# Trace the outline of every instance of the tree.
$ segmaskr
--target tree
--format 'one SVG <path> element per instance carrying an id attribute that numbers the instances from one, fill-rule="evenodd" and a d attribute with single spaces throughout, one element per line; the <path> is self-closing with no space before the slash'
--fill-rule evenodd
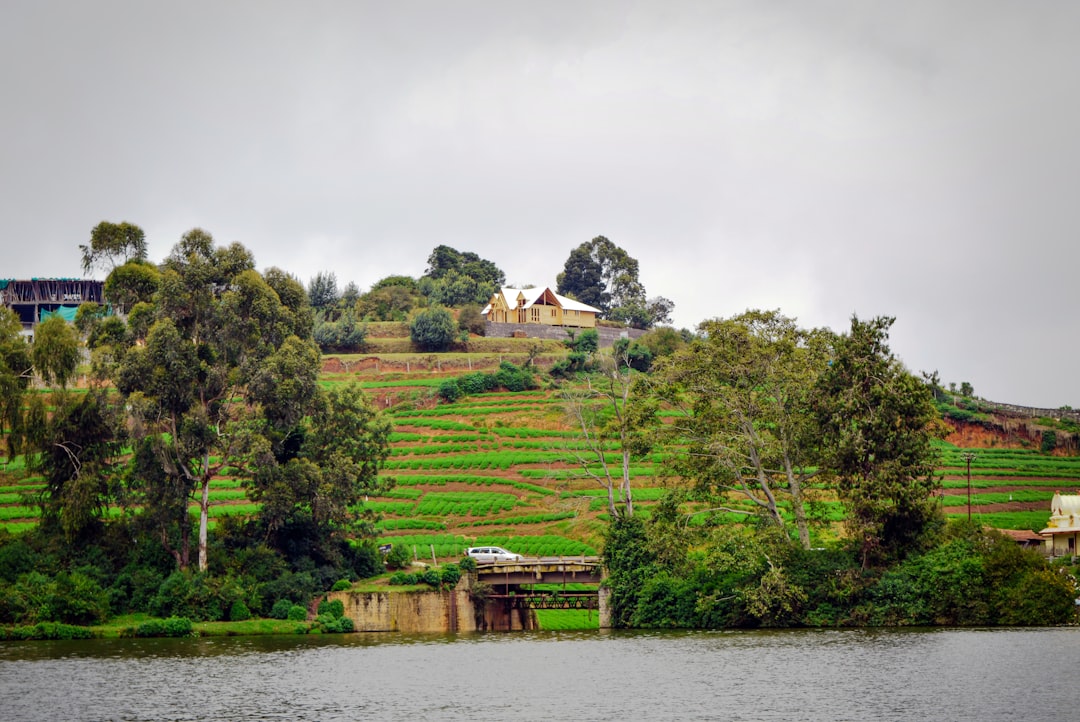
<path id="1" fill-rule="evenodd" d="M 390 422 L 379 414 L 357 386 L 319 393 L 305 426 L 297 452 L 284 458 L 274 456 L 271 447 L 264 445 L 256 458 L 252 496 L 261 503 L 260 520 L 268 538 L 279 548 L 300 544 L 305 548 L 316 548 L 320 557 L 327 558 L 334 556 L 334 534 L 349 528 L 359 517 L 357 510 L 364 496 L 381 494 L 393 486 L 393 479 L 379 478 L 378 469 L 389 453 Z"/>
<path id="2" fill-rule="evenodd" d="M 675 304 L 660 296 L 647 301 L 645 289 L 639 279 L 639 263 L 624 250 L 603 236 L 598 236 L 572 250 L 561 273 L 557 277 L 557 292 L 601 309 L 602 317 L 623 322 L 638 328 L 650 328 L 654 325 L 668 321 Z"/>
<path id="3" fill-rule="evenodd" d="M 338 291 L 336 275 L 329 271 L 320 271 L 309 281 L 308 290 L 309 302 L 311 306 L 317 309 L 331 308 L 337 304 L 340 296 Z"/>
<path id="4" fill-rule="evenodd" d="M 141 259 L 132 259 L 113 269 L 107 276 L 103 290 L 105 299 L 121 314 L 126 314 L 139 302 L 151 302 L 160 285 L 161 274 L 157 267 Z"/>
<path id="5" fill-rule="evenodd" d="M 52 316 L 37 325 L 31 352 L 31 356 L 36 372 L 46 384 L 55 384 L 64 388 L 75 371 L 80 358 L 77 335 L 73 326 L 59 316 Z"/>
<path id="6" fill-rule="evenodd" d="M 440 245 L 434 249 L 428 259 L 428 267 L 425 274 L 421 279 L 420 290 L 436 303 L 455 306 L 465 303 L 485 303 L 505 282 L 505 274 L 496 264 L 471 252 L 460 252 L 448 246 Z"/>
<path id="7" fill-rule="evenodd" d="M 973 385 L 965 381 L 960 384 L 960 395 L 965 397 L 970 398 L 974 396 Z"/>
<path id="8" fill-rule="evenodd" d="M 86 245 L 80 245 L 83 272 L 87 274 L 95 267 L 107 268 L 111 271 L 119 265 L 132 260 L 145 260 L 147 253 L 145 235 L 142 229 L 135 225 L 125 221 L 118 224 L 102 221 L 92 229 L 90 243 Z"/>
<path id="9" fill-rule="evenodd" d="M 564 265 L 564 270 L 557 277 L 557 293 L 572 297 L 583 303 L 599 308 L 603 313 L 610 307 L 611 297 L 606 287 L 601 263 L 594 256 L 588 244 L 583 244 L 571 251 L 570 255 Z"/>
<path id="10" fill-rule="evenodd" d="M 419 312 L 414 318 L 410 326 L 410 333 L 411 339 L 421 350 L 430 351 L 442 351 L 449 347 L 457 338 L 457 325 L 451 313 L 446 309 L 439 306 L 433 306 Z"/>
<path id="11" fill-rule="evenodd" d="M 659 374 L 665 384 L 664 395 L 681 413 L 667 430 L 686 442 L 685 453 L 671 458 L 677 473 L 696 481 L 699 493 L 720 501 L 731 490 L 751 501 L 770 522 L 781 529 L 785 525 L 778 498 L 782 494 L 789 497 L 800 544 L 809 549 L 810 542 L 804 495 L 807 482 L 817 474 L 818 446 L 809 406 L 817 377 L 827 362 L 831 334 L 822 330 L 804 330 L 777 311 L 748 311 L 740 315 L 701 323 L 701 338 L 661 362 Z"/>
<path id="12" fill-rule="evenodd" d="M 378 287 L 359 297 L 355 305 L 356 314 L 358 318 L 376 321 L 403 321 L 407 316 L 417 305 L 420 300 L 420 295 L 414 282 L 411 287 L 407 285 L 387 285 Z"/>
<path id="13" fill-rule="evenodd" d="M 864 567 L 892 557 L 901 557 L 918 548 L 930 529 L 940 520 L 940 511 L 932 495 L 940 486 L 934 473 L 937 458 L 932 443 L 936 413 L 930 388 L 906 370 L 888 347 L 888 332 L 895 320 L 891 317 L 877 317 L 866 322 L 853 315 L 850 332 L 837 340 L 834 356 L 818 380 L 813 407 L 822 437 L 825 467 L 837 478 L 840 495 L 849 511 L 849 521 L 861 543 Z"/>
<path id="14" fill-rule="evenodd" d="M 8 460 L 20 452 L 23 426 L 23 401 L 32 376 L 32 364 L 28 346 L 21 336 L 21 323 L 17 314 L 6 308 L 0 306 L 0 431 L 6 430 L 6 456 Z"/>
<path id="15" fill-rule="evenodd" d="M 311 321 L 301 300 L 289 297 L 289 306 L 254 268 L 254 258 L 241 244 L 216 248 L 209 233 L 197 228 L 183 235 L 163 264 L 162 284 L 150 311 L 153 321 L 142 344 L 127 347 L 114 375 L 134 437 L 136 464 L 144 479 L 144 492 L 163 541 L 182 569 L 189 564 L 187 498 L 194 494 L 199 502 L 198 567 L 207 570 L 207 539 L 210 481 L 225 465 L 238 465 L 262 444 L 282 443 L 311 403 L 319 357 L 310 337 Z M 271 394 L 255 383 L 283 366 L 282 348 L 297 360 L 289 369 L 289 384 L 278 383 Z M 287 297 L 297 295 L 292 283 L 282 274 L 274 274 L 274 281 Z M 176 547 L 168 540 L 179 536 Z"/>
<path id="16" fill-rule="evenodd" d="M 614 519 L 632 517 L 634 511 L 630 469 L 632 461 L 641 458 L 651 450 L 650 429 L 656 425 L 656 404 L 644 389 L 639 375 L 630 368 L 629 358 L 605 358 L 598 374 L 586 378 L 584 388 L 566 390 L 563 394 L 563 408 L 579 433 L 583 448 L 567 450 L 579 467 L 583 476 L 591 479 L 606 491 L 609 515 Z M 612 446 L 618 451 L 618 470 L 614 472 L 608 461 L 608 452 Z"/>
<path id="17" fill-rule="evenodd" d="M 53 400 L 55 410 L 48 422 L 42 446 L 42 471 L 45 478 L 45 486 L 40 497 L 43 525 L 56 524 L 70 543 L 85 530 L 101 521 L 110 502 L 120 496 L 117 461 L 121 452 L 122 438 L 108 414 L 107 392 L 99 390 L 77 395 L 55 394 Z"/>

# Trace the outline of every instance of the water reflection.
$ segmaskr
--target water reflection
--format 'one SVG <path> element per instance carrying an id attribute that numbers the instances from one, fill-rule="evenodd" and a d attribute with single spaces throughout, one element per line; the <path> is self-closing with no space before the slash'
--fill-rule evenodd
<path id="1" fill-rule="evenodd" d="M 4 693 L 5 719 L 239 720 L 254 719 L 547 719 L 554 716 L 582 719 L 884 720 L 921 718 L 967 720 L 1072 718 L 1071 693 L 1063 677 L 1046 673 L 1048 659 L 1063 670 L 1080 661 L 1080 629 L 935 630 L 814 630 L 742 632 L 544 632 L 460 635 L 409 635 L 373 634 L 160 640 L 104 640 L 0 644 L 0 692 Z"/>

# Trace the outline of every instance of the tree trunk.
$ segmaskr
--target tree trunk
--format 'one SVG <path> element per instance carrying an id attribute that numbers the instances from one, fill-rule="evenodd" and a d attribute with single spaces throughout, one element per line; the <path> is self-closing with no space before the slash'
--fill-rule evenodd
<path id="1" fill-rule="evenodd" d="M 209 476 L 204 476 L 202 483 L 202 492 L 200 502 L 200 514 L 199 535 L 198 558 L 198 567 L 200 572 L 206 572 L 208 567 L 208 561 L 207 556 L 209 491 Z"/>
<path id="2" fill-rule="evenodd" d="M 807 519 L 803 499 L 801 483 L 797 476 L 788 469 L 789 481 L 789 488 L 791 496 L 793 514 L 795 519 L 798 534 L 800 542 L 804 549 L 810 549 L 810 540 Z"/>

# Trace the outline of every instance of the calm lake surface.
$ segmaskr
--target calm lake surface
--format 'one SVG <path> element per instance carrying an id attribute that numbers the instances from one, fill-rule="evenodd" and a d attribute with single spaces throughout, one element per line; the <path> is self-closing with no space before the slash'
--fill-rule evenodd
<path id="1" fill-rule="evenodd" d="M 708 632 L 551 632 L 432 636 L 385 634 L 156 640 L 0 643 L 0 718 L 7 720 L 548 720 L 671 720 L 680 719 L 769 720 L 1077 720 L 1075 669 L 1080 665 L 1080 628 L 1049 629 Z"/>

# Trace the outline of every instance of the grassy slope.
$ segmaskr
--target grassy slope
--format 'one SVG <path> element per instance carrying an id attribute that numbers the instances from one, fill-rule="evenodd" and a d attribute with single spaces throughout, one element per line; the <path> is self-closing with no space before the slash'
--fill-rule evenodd
<path id="1" fill-rule="evenodd" d="M 499 363 L 497 358 L 484 359 L 482 354 L 460 355 L 441 364 L 429 354 L 394 359 L 392 366 L 358 363 L 368 357 L 329 358 L 322 382 L 328 386 L 356 381 L 392 415 L 395 428 L 392 452 L 385 473 L 397 479 L 397 488 L 385 497 L 366 500 L 383 518 L 378 527 L 381 543 L 405 543 L 420 560 L 457 558 L 468 545 L 497 544 L 525 554 L 592 554 L 598 552 L 606 514 L 602 491 L 573 461 L 577 439 L 564 420 L 556 391 L 497 393 L 463 398 L 456 404 L 435 404 L 435 388 L 445 378 Z M 1037 529 L 1044 527 L 1053 490 L 1080 491 L 1080 458 L 1050 457 L 1025 449 L 977 449 L 978 457 L 972 464 L 973 516 L 998 528 Z M 17 459 L 0 478 L 0 526 L 16 532 L 32 527 L 37 513 L 26 495 L 41 489 L 41 478 L 26 475 Z M 967 515 L 967 475 L 960 448 L 942 442 L 944 509 L 951 517 Z M 252 512 L 237 478 L 224 478 L 214 483 L 215 515 Z M 638 508 L 646 514 L 661 492 L 654 459 L 633 467 Z M 822 490 L 819 512 L 832 523 L 819 533 L 821 541 L 838 532 L 841 512 L 829 490 Z M 545 627 L 593 625 L 587 614 L 575 622 L 564 612 L 540 614 Z M 409 373 L 396 369 L 409 360 Z"/>

